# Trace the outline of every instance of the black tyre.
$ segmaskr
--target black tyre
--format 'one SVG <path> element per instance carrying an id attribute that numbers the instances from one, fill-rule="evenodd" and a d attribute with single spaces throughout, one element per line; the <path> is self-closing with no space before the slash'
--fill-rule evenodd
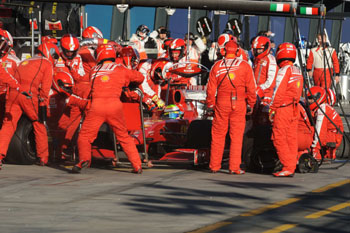
<path id="1" fill-rule="evenodd" d="M 35 138 L 32 123 L 26 116 L 22 115 L 22 116 L 18 122 L 16 131 L 12 138 L 11 142 L 10 142 L 6 158 L 6 162 L 18 164 L 34 164 L 37 160 L 36 151 Z"/>
<path id="2" fill-rule="evenodd" d="M 247 170 L 250 171 L 260 173 L 270 173 L 275 172 L 281 169 L 281 165 L 272 142 L 271 139 L 271 127 L 268 125 L 259 125 L 261 126 L 256 126 L 251 130 L 247 132 L 244 136 L 242 151 L 242 160 L 244 163 Z"/>
<path id="3" fill-rule="evenodd" d="M 345 133 L 346 135 L 345 137 L 344 135 L 341 143 L 336 152 L 336 157 L 339 159 L 349 158 L 350 154 L 350 144 L 348 140 L 349 137 L 350 139 L 350 133 Z"/>
<path id="4" fill-rule="evenodd" d="M 318 161 L 310 154 L 309 153 L 305 153 L 301 155 L 298 162 L 297 171 L 301 173 L 317 173 L 319 169 Z"/>
<path id="5" fill-rule="evenodd" d="M 185 147 L 189 148 L 193 148 L 197 149 L 202 148 L 210 148 L 211 140 L 211 133 L 212 121 L 210 120 L 196 120 L 192 121 L 187 131 L 187 138 Z"/>

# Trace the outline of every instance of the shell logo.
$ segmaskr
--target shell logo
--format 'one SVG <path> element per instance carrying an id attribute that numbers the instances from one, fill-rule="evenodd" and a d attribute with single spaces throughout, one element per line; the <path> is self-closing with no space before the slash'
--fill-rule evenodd
<path id="1" fill-rule="evenodd" d="M 229 76 L 230 80 L 234 80 L 235 78 L 235 74 L 233 73 L 229 73 Z"/>
<path id="2" fill-rule="evenodd" d="M 75 46 L 74 44 L 69 44 L 69 48 L 70 50 L 74 50 Z"/>
<path id="3" fill-rule="evenodd" d="M 22 65 L 24 65 L 24 66 L 28 64 L 28 61 L 24 61 L 23 63 L 22 61 Z"/>
<path id="4" fill-rule="evenodd" d="M 300 81 L 297 82 L 297 86 L 299 89 L 300 85 Z"/>
<path id="5" fill-rule="evenodd" d="M 105 75 L 101 77 L 101 81 L 104 82 L 108 82 L 110 79 L 110 77 L 106 75 Z"/>

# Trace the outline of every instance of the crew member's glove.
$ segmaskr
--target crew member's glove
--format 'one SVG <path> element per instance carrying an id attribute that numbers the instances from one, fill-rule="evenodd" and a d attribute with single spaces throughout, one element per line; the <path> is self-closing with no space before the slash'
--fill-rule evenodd
<path id="1" fill-rule="evenodd" d="M 31 99 L 32 97 L 28 92 L 22 91 L 21 94 L 25 96 L 26 96 L 27 99 Z M 18 91 L 19 91 L 19 90 L 18 89 Z"/>
<path id="2" fill-rule="evenodd" d="M 248 104 L 247 107 L 246 115 L 251 115 L 253 112 L 253 108 L 251 108 Z"/>
<path id="3" fill-rule="evenodd" d="M 153 38 L 149 37 L 147 41 L 145 42 L 145 46 L 143 47 L 148 48 L 157 48 L 157 45 Z"/>
<path id="4" fill-rule="evenodd" d="M 152 98 L 153 102 L 156 103 L 157 107 L 161 109 L 164 108 L 165 104 L 165 102 L 156 95 L 155 94 Z"/>
<path id="5" fill-rule="evenodd" d="M 143 101 L 147 106 L 149 111 L 152 111 L 156 109 L 157 107 L 155 103 L 153 103 L 152 99 L 148 97 L 145 97 L 143 100 Z"/>
<path id="6" fill-rule="evenodd" d="M 275 114 L 275 111 L 271 109 L 269 109 L 269 119 L 271 123 L 273 123 Z"/>
<path id="7" fill-rule="evenodd" d="M 212 105 L 208 106 L 206 108 L 206 115 L 209 117 L 214 116 L 215 110 L 214 111 L 214 106 Z"/>

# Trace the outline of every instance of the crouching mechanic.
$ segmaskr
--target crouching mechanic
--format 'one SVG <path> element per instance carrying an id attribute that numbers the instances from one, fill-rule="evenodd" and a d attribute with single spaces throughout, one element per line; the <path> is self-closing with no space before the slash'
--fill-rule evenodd
<path id="1" fill-rule="evenodd" d="M 8 149 L 9 144 L 17 126 L 17 123 L 23 112 L 32 122 L 35 136 L 37 156 L 40 160 L 40 165 L 44 165 L 47 164 L 49 155 L 47 131 L 42 119 L 38 115 L 38 106 L 45 107 L 48 105 L 48 97 L 52 82 L 53 66 L 59 56 L 59 51 L 56 45 L 49 43 L 43 43 L 38 48 L 38 55 L 26 60 L 22 61 L 18 67 L 14 77 L 19 82 L 21 91 L 26 94 L 26 96 L 21 94 L 16 89 L 10 88 L 5 108 L 6 108 L 5 117 L 2 128 L 0 132 L 0 161 L 4 158 Z"/>
<path id="2" fill-rule="evenodd" d="M 251 114 L 254 105 L 256 101 L 256 86 L 253 74 L 253 70 L 247 62 L 237 57 L 239 53 L 239 46 L 233 41 L 228 41 L 225 46 L 225 57 L 221 60 L 217 61 L 212 68 L 209 76 L 209 80 L 207 88 L 207 104 L 208 110 L 215 110 L 211 134 L 212 135 L 210 161 L 209 169 L 214 173 L 220 170 L 225 143 L 225 138 L 229 127 L 230 140 L 231 138 L 229 165 L 229 174 L 244 174 L 240 167 L 241 163 L 241 155 L 243 136 L 245 125 L 245 118 L 246 114 Z M 247 102 L 250 107 L 247 108 Z"/>
<path id="3" fill-rule="evenodd" d="M 342 121 L 340 116 L 332 106 L 327 103 L 326 91 L 321 87 L 315 86 L 310 89 L 307 95 L 310 105 L 310 109 L 314 115 L 315 119 L 315 133 L 313 142 L 311 147 L 314 158 L 318 160 L 322 160 L 321 149 L 329 147 L 333 149 L 327 158 L 332 159 L 336 159 L 336 149 L 341 145 L 344 130 Z"/>
<path id="4" fill-rule="evenodd" d="M 293 65 L 296 58 L 296 49 L 294 45 L 290 43 L 283 43 L 279 45 L 276 54 L 277 63 L 280 68 L 277 74 L 276 82 L 276 86 L 270 106 L 269 113 L 270 121 L 273 122 L 272 133 L 272 139 L 279 158 L 284 168 L 279 172 L 272 174 L 277 177 L 293 177 L 296 168 L 298 152 L 298 137 L 297 139 L 298 128 L 299 110 L 298 103 L 302 93 L 303 81 L 302 75 L 299 69 Z"/>
<path id="5" fill-rule="evenodd" d="M 132 82 L 139 85 L 144 79 L 143 75 L 137 71 L 127 69 L 124 65 L 115 63 L 116 53 L 115 48 L 110 45 L 101 45 L 96 50 L 96 60 L 99 64 L 93 68 L 90 75 L 92 81 L 91 94 L 91 106 L 88 111 L 84 121 L 78 138 L 79 162 L 73 167 L 72 172 L 79 173 L 81 169 L 89 166 L 91 162 L 91 144 L 97 136 L 100 127 L 104 122 L 108 123 L 111 127 L 133 167 L 133 172 L 138 174 L 142 173 L 141 161 L 137 149 L 131 136 L 128 135 L 122 105 L 120 98 L 123 87 L 127 87 Z"/>

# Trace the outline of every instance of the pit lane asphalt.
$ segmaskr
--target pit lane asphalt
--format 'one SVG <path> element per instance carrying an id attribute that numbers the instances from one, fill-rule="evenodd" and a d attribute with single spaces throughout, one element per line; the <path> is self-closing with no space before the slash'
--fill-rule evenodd
<path id="1" fill-rule="evenodd" d="M 332 203 L 322 204 L 307 208 L 301 215 L 305 216 L 332 206 L 344 203 L 344 198 L 349 197 L 349 186 L 342 186 L 350 182 L 349 170 L 350 164 L 334 169 L 341 163 L 323 164 L 318 174 L 297 174 L 292 178 L 275 178 L 270 175 L 247 173 L 243 175 L 228 175 L 226 170 L 216 174 L 212 174 L 204 170 L 196 170 L 183 167 L 158 166 L 151 169 L 144 169 L 142 176 L 130 173 L 131 168 L 119 168 L 115 170 L 103 168 L 89 168 L 82 174 L 69 174 L 66 167 L 41 167 L 34 165 L 29 166 L 5 164 L 0 172 L 0 231 L 4 233 L 11 232 L 124 232 L 132 233 L 148 232 L 152 233 L 175 232 L 261 232 L 280 227 L 288 223 L 288 215 L 284 220 L 282 214 L 294 209 L 305 210 L 294 206 L 295 202 L 288 201 L 308 195 L 314 190 L 327 186 L 325 190 L 342 187 L 348 188 L 332 191 Z M 350 207 L 345 207 L 336 212 L 344 222 L 349 215 Z M 292 223 L 296 226 L 287 232 L 299 232 L 303 224 L 298 225 L 298 217 Z M 241 214 L 252 213 L 258 213 L 263 210 L 257 217 L 244 218 Z M 261 217 L 266 211 L 270 219 L 278 219 L 281 221 L 266 222 L 267 217 Z M 305 207 L 305 202 L 300 201 L 301 205 Z M 325 222 L 321 220 L 321 226 Z M 270 209 L 271 203 L 274 208 Z M 280 205 L 275 203 L 285 203 Z M 332 221 L 337 222 L 336 218 Z"/>

